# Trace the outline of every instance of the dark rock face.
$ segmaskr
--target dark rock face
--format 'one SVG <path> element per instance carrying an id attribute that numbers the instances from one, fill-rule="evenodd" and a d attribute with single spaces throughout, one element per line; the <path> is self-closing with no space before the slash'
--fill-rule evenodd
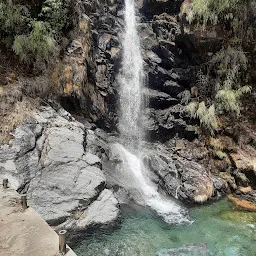
<path id="1" fill-rule="evenodd" d="M 78 23 L 76 27 L 70 34 L 70 39 L 63 54 L 63 58 L 56 66 L 53 76 L 53 83 L 61 89 L 62 99 L 62 105 L 69 111 L 76 111 L 90 117 L 97 125 L 107 130 L 111 130 L 115 129 L 116 118 L 117 90 L 117 85 L 116 76 L 119 72 L 120 66 L 121 52 L 120 37 L 122 33 L 123 23 L 123 1 L 109 1 L 105 2 L 93 0 L 95 1 L 85 1 L 77 3 L 79 11 Z"/>
<path id="2" fill-rule="evenodd" d="M 68 110 L 75 109 L 89 117 L 100 127 L 107 131 L 117 130 L 119 102 L 119 92 L 118 77 L 121 71 L 122 49 L 121 41 L 124 27 L 123 13 L 124 9 L 124 0 L 115 1 L 84 1 L 79 4 L 81 14 L 77 28 L 69 35 L 72 39 L 67 45 L 62 61 L 58 64 L 53 76 L 56 84 L 63 92 L 63 104 Z M 144 125 L 153 139 L 158 139 L 161 133 L 166 141 L 175 135 L 178 128 L 180 135 L 185 128 L 181 119 L 182 109 L 178 117 L 169 115 L 169 108 L 180 103 L 179 94 L 190 86 L 191 72 L 188 67 L 195 64 L 196 52 L 188 38 L 183 42 L 180 25 L 176 18 L 181 1 L 142 1 L 138 3 L 140 8 L 138 28 L 141 39 L 141 45 L 144 62 L 145 80 L 145 87 L 144 96 L 146 104 L 149 108 L 153 109 L 156 129 Z M 145 110 L 143 120 L 152 118 L 151 111 Z M 148 119 L 145 123 L 153 123 Z M 189 57 L 190 53 L 194 55 Z"/>
<path id="3" fill-rule="evenodd" d="M 146 88 L 143 92 L 146 102 L 148 102 L 148 104 L 151 108 L 158 109 L 163 109 L 168 107 L 172 105 L 174 105 L 178 103 L 178 100 L 163 92 L 160 92 L 156 90 Z"/>
<path id="4" fill-rule="evenodd" d="M 179 12 L 180 6 L 183 1 L 181 0 L 169 0 L 165 1 L 157 0 L 141 0 L 140 2 L 140 6 L 142 14 L 146 16 L 146 17 L 150 19 L 151 18 L 155 15 L 157 15 L 163 13 L 174 14 Z"/>
<path id="5" fill-rule="evenodd" d="M 177 38 L 182 37 L 179 24 L 174 16 L 163 13 L 163 14 L 154 16 L 151 23 L 144 23 L 140 24 L 139 29 L 141 37 L 142 52 L 145 63 L 144 69 L 147 76 L 145 86 L 149 88 L 145 94 L 148 99 L 146 104 L 149 108 L 145 110 L 142 120 L 142 124 L 148 133 L 148 139 L 153 140 L 167 141 L 176 135 L 185 137 L 187 124 L 183 112 L 183 107 L 180 103 L 180 99 L 179 94 L 185 90 L 190 88 L 191 72 L 189 67 L 192 63 L 188 58 L 184 58 L 184 49 L 176 44 Z M 195 51 L 191 42 L 192 53 Z"/>

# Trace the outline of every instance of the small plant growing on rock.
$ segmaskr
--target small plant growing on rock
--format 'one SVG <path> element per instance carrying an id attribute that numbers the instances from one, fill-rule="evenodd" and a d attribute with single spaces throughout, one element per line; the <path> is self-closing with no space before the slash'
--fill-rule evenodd
<path id="1" fill-rule="evenodd" d="M 190 102 L 185 108 L 186 112 L 193 118 L 198 118 L 202 126 L 211 132 L 211 134 L 214 134 L 214 131 L 218 129 L 218 123 L 215 111 L 215 107 L 216 106 L 212 105 L 208 108 L 208 106 L 207 108 L 204 101 L 200 102 Z"/>
<path id="2" fill-rule="evenodd" d="M 223 160 L 227 158 L 227 157 L 226 153 L 223 152 L 219 150 L 217 151 L 215 151 L 216 157 L 221 160 Z"/>

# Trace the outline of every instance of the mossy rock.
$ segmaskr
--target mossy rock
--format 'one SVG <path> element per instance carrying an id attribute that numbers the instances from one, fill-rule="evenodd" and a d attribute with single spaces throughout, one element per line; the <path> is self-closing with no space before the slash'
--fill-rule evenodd
<path id="1" fill-rule="evenodd" d="M 223 160 L 228 158 L 226 153 L 223 152 L 219 150 L 214 152 L 216 153 L 215 154 L 218 159 Z"/>

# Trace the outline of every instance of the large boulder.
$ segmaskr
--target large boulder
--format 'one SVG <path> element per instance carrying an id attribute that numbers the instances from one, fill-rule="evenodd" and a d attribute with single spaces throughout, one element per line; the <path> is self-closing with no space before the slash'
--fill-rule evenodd
<path id="1" fill-rule="evenodd" d="M 14 133 L 14 138 L 9 145 L 0 146 L 0 174 L 9 179 L 11 187 L 12 187 L 23 193 L 27 193 L 29 204 L 49 223 L 53 225 L 58 225 L 66 221 L 74 222 L 74 228 L 79 227 L 79 231 L 95 226 L 101 227 L 112 226 L 117 222 L 120 213 L 118 203 L 111 191 L 105 189 L 106 185 L 106 179 L 103 173 L 102 168 L 101 159 L 95 154 L 89 151 L 86 147 L 86 139 L 87 133 L 93 133 L 93 131 L 86 130 L 82 124 L 74 120 L 67 112 L 62 109 L 56 111 L 50 107 L 44 107 L 41 112 L 35 113 L 22 125 L 18 127 Z M 86 216 L 87 225 L 79 225 L 77 217 L 78 214 Z M 101 212 L 104 214 L 104 218 L 98 217 Z"/>
<path id="2" fill-rule="evenodd" d="M 214 186 L 212 176 L 210 172 L 206 170 L 203 166 L 195 162 L 191 161 L 187 161 L 183 159 L 178 159 L 176 165 L 179 171 L 180 177 L 182 183 L 176 192 L 177 196 L 181 199 L 190 202 L 201 203 L 205 202 L 213 196 L 214 192 Z"/>
<path id="3" fill-rule="evenodd" d="M 120 218 L 120 211 L 118 207 L 118 202 L 111 191 L 105 188 L 100 194 L 96 200 L 90 204 L 86 210 L 78 209 L 75 213 L 75 218 L 68 220 L 55 228 L 59 230 L 64 229 L 70 230 L 70 237 L 72 237 L 71 241 L 76 243 L 83 238 L 86 234 L 84 230 L 100 228 L 101 230 L 105 229 L 109 229 L 115 227 L 118 222 L 119 224 Z"/>
<path id="4" fill-rule="evenodd" d="M 155 144 L 157 143 L 145 146 L 149 148 L 146 154 L 145 161 L 149 169 L 156 175 L 155 180 L 159 185 L 166 193 L 183 201 L 189 203 L 203 203 L 210 199 L 214 194 L 214 187 L 213 178 L 210 172 L 206 170 L 203 166 L 197 163 L 192 160 L 188 160 L 184 158 L 173 153 L 171 149 L 161 144 Z"/>

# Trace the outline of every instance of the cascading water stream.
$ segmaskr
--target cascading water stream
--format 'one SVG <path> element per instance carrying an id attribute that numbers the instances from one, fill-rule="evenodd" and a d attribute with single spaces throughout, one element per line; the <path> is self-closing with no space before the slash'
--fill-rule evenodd
<path id="1" fill-rule="evenodd" d="M 125 0 L 125 22 L 126 26 L 125 31 L 123 42 L 123 67 L 122 74 L 119 78 L 120 88 L 121 115 L 119 123 L 120 131 L 121 135 L 124 140 L 125 145 L 129 144 L 132 148 L 139 147 L 142 137 L 142 131 L 139 125 L 139 121 L 141 110 L 142 103 L 141 98 L 141 90 L 143 82 L 143 59 L 141 54 L 140 45 L 140 41 L 137 29 L 135 10 L 135 5 L 134 0 Z"/>
<path id="2" fill-rule="evenodd" d="M 141 118 L 142 102 L 143 70 L 143 60 L 140 48 L 140 40 L 137 29 L 135 6 L 134 0 L 125 0 L 125 23 L 126 27 L 123 42 L 123 65 L 122 73 L 119 78 L 120 88 L 120 113 L 119 126 L 122 143 L 125 147 L 129 148 L 130 152 L 120 144 L 116 144 L 115 146 L 120 153 L 122 159 L 128 166 L 125 171 L 129 170 L 129 174 L 126 173 L 126 177 L 131 176 L 128 182 L 134 182 L 133 187 L 135 186 L 140 198 L 136 195 L 135 197 L 139 203 L 149 206 L 154 210 L 168 223 L 179 223 L 188 221 L 183 209 L 173 201 L 159 194 L 155 185 L 150 181 L 148 172 L 140 158 L 141 148 L 141 142 L 144 136 L 143 130 L 139 124 L 140 116 Z"/>

